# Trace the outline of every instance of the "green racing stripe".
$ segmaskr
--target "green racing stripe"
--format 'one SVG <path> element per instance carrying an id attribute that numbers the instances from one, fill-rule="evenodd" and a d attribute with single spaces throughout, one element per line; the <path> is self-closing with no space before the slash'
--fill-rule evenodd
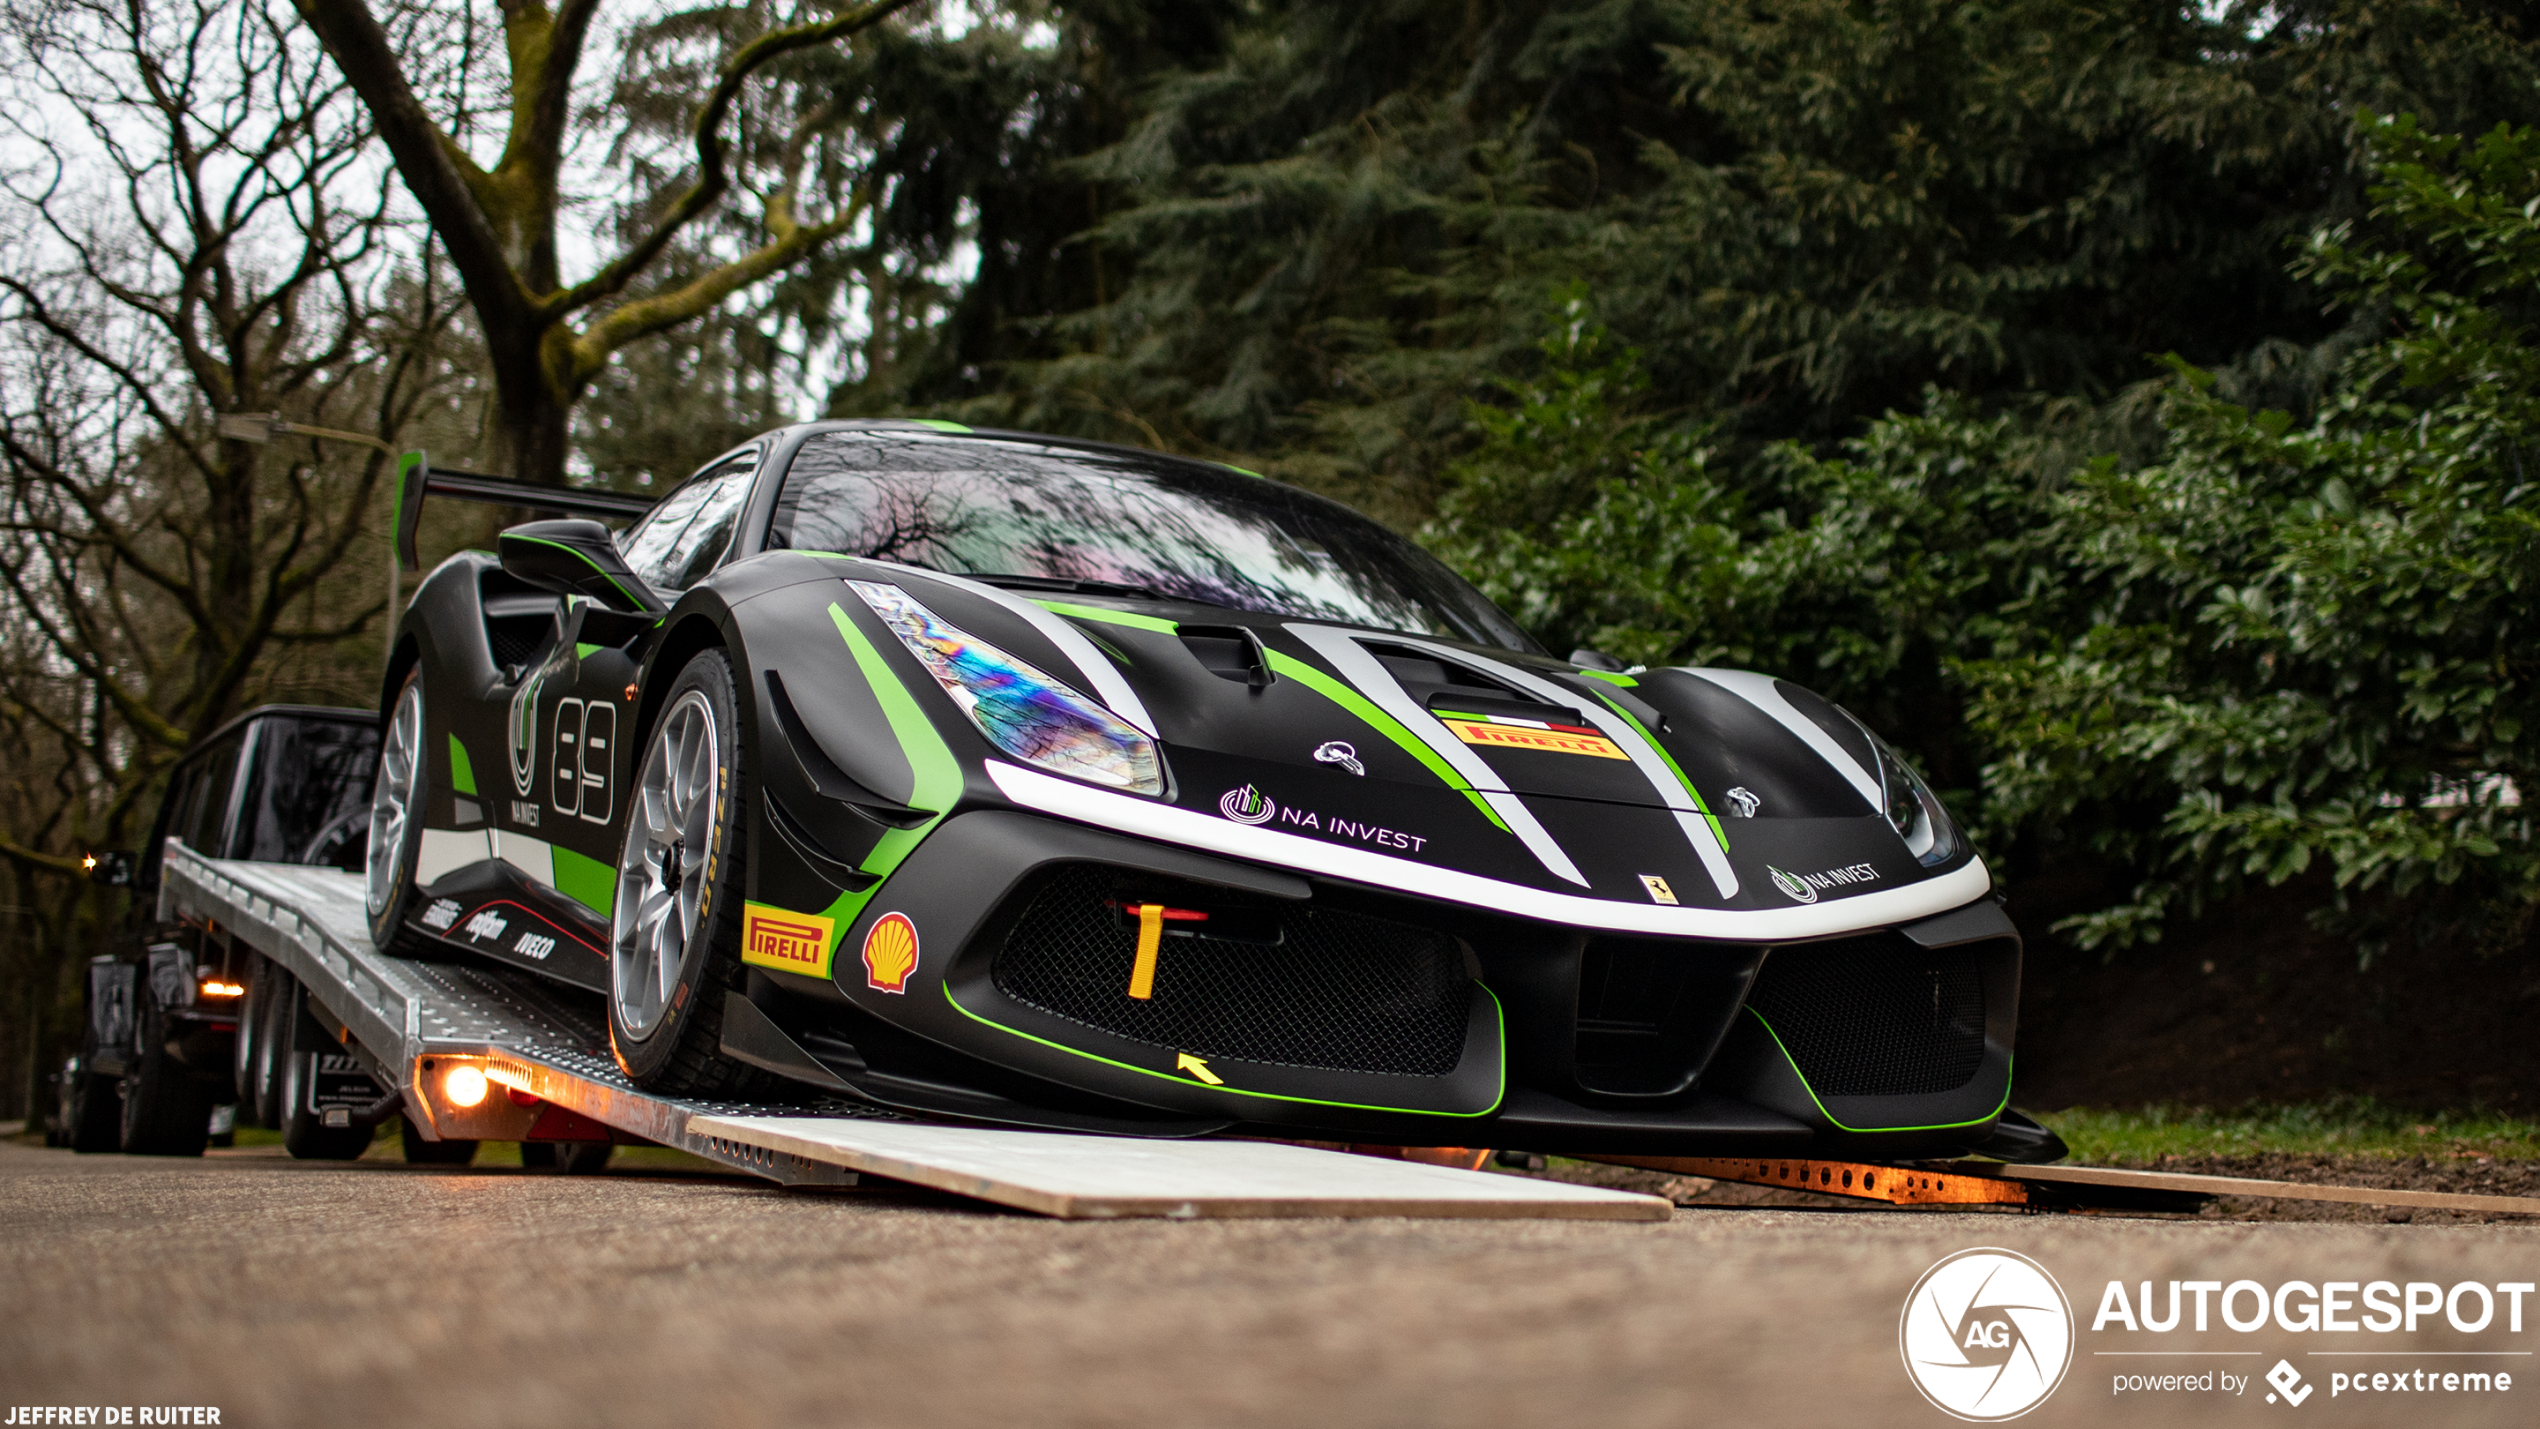
<path id="1" fill-rule="evenodd" d="M 1343 682 L 1303 662 L 1274 650 L 1264 649 L 1272 672 L 1293 679 L 1327 698 L 1404 749 L 1453 789 L 1464 794 L 1489 821 L 1504 832 L 1513 832 L 1496 810 L 1438 753 L 1390 715 Z"/>
<path id="2" fill-rule="evenodd" d="M 843 934 L 875 892 L 960 798 L 964 782 L 958 760 L 879 651 L 836 602 L 827 609 L 877 700 L 913 773 L 913 788 L 908 800 L 911 807 L 935 810 L 935 817 L 912 829 L 887 829 L 862 862 L 861 871 L 877 876 L 877 882 L 862 891 L 843 891 L 823 913 Z"/>

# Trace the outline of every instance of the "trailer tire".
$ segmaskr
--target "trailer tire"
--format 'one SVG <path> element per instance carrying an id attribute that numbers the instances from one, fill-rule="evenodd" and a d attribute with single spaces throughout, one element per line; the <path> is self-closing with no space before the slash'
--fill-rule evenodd
<path id="1" fill-rule="evenodd" d="M 120 1079 L 83 1070 L 64 1074 L 73 1079 L 67 1098 L 64 1135 L 70 1148 L 79 1153 L 106 1153 L 120 1150 L 121 1088 Z"/>
<path id="2" fill-rule="evenodd" d="M 423 834 L 428 752 L 421 674 L 410 671 L 390 708 L 374 779 L 370 825 L 365 845 L 365 902 L 372 942 L 380 951 L 402 956 L 425 955 L 431 946 L 405 926 L 417 895 L 416 873 Z"/>
<path id="3" fill-rule="evenodd" d="M 289 1051 L 278 1052 L 283 1141 L 287 1152 L 297 1160 L 354 1160 L 360 1158 L 370 1145 L 375 1132 L 369 1126 L 327 1127 L 309 1107 L 318 1053 Z"/>
<path id="4" fill-rule="evenodd" d="M 263 991 L 254 1033 L 256 1048 L 251 1066 L 253 1101 L 242 1100 L 242 1108 L 251 1112 L 257 1124 L 270 1129 L 282 1129 L 286 1104 L 282 1096 L 281 1067 L 290 1054 L 295 1011 L 299 1004 L 300 987 L 295 976 L 275 962 L 266 959 L 258 971 Z"/>
<path id="5" fill-rule="evenodd" d="M 252 954 L 248 992 L 240 1009 L 235 1041 L 234 1072 L 240 1119 L 251 1124 L 269 1125 L 264 1116 L 270 1102 L 273 1077 L 272 1042 L 267 1032 L 268 1006 L 273 999 L 278 978 L 286 976 L 276 964 L 260 955 Z"/>
<path id="6" fill-rule="evenodd" d="M 521 1162 L 525 1169 L 565 1175 L 581 1175 L 598 1174 L 606 1169 L 615 1148 L 611 1142 L 521 1142 L 520 1147 Z"/>
<path id="7" fill-rule="evenodd" d="M 475 1140 L 444 1139 L 437 1141 L 426 1139 L 410 1117 L 400 1116 L 401 1149 L 406 1163 L 416 1165 L 466 1166 L 472 1163 L 481 1144 Z"/>
<path id="8" fill-rule="evenodd" d="M 720 1055 L 720 1031 L 725 997 L 740 983 L 744 804 L 750 784 L 730 662 L 724 650 L 704 649 L 677 676 L 646 739 L 628 804 L 613 905 L 608 1008 L 611 1049 L 620 1067 L 637 1085 L 656 1092 L 730 1100 L 756 1100 L 777 1085 L 770 1074 Z"/>
<path id="9" fill-rule="evenodd" d="M 125 1154 L 200 1157 L 206 1147 L 214 1090 L 171 1056 L 166 1046 L 163 1016 L 147 1006 L 142 1013 L 142 1051 L 123 1081 L 119 1123 L 119 1147 Z"/>

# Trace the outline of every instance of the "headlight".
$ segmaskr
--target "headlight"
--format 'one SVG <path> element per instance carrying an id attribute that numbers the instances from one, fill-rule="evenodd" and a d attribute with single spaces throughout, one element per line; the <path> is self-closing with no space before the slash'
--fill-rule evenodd
<path id="1" fill-rule="evenodd" d="M 1958 837 L 1952 821 L 1920 775 L 1881 738 L 1854 717 L 1853 722 L 1871 742 L 1878 761 L 1878 775 L 1884 794 L 1884 815 L 1922 865 L 1929 866 L 1945 861 L 1957 851 Z"/>
<path id="2" fill-rule="evenodd" d="M 1101 706 L 1025 662 L 945 622 L 898 586 L 851 580 L 846 582 L 887 624 L 991 743 L 1017 760 L 1049 772 L 1154 796 L 1164 792 L 1160 764 L 1151 739 Z"/>

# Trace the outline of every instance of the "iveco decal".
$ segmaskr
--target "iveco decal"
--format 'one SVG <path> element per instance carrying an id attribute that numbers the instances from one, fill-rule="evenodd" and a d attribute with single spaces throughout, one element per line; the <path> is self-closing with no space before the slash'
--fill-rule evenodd
<path id="1" fill-rule="evenodd" d="M 593 822 L 606 822 L 612 810 L 612 798 L 609 779 L 617 711 L 611 703 L 570 698 L 558 702 L 554 723 L 552 788 L 551 805 L 559 812 Z"/>

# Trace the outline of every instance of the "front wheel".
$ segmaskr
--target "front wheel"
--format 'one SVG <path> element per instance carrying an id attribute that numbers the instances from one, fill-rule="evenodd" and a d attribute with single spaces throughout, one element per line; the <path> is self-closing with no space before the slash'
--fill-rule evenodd
<path id="1" fill-rule="evenodd" d="M 672 1094 L 745 1099 L 769 1084 L 765 1072 L 723 1059 L 719 1050 L 724 995 L 739 982 L 741 855 L 742 754 L 730 661 L 721 650 L 706 650 L 692 659 L 679 675 L 651 732 L 627 810 L 612 916 L 610 1034 L 614 1058 L 637 1085 Z"/>

